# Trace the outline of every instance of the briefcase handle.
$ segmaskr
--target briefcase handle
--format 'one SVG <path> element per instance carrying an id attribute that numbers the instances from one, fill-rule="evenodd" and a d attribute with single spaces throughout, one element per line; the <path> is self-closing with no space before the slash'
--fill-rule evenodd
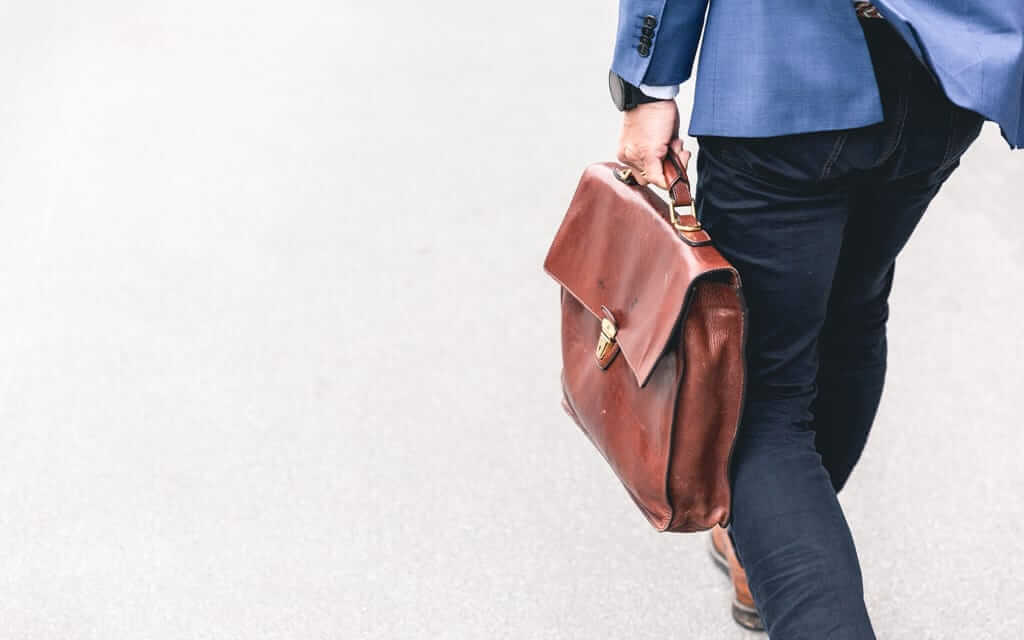
<path id="1" fill-rule="evenodd" d="M 701 231 L 702 227 L 697 218 L 687 173 L 679 161 L 675 153 L 670 149 L 663 160 L 663 171 L 667 181 L 670 206 L 670 221 L 677 230 L 683 232 L 692 232 Z M 684 224 L 675 208 L 684 206 L 690 208 L 689 215 L 694 219 L 694 224 Z"/>
<path id="2" fill-rule="evenodd" d="M 688 233 L 702 231 L 702 225 L 697 219 L 687 173 L 683 167 L 675 153 L 669 150 L 662 162 L 663 172 L 667 181 L 670 209 L 670 222 L 677 231 Z M 628 184 L 637 184 L 630 168 L 624 168 L 617 173 L 619 179 Z M 693 225 L 683 222 L 682 217 L 677 210 L 677 207 L 690 207 L 689 215 L 693 220 Z"/>

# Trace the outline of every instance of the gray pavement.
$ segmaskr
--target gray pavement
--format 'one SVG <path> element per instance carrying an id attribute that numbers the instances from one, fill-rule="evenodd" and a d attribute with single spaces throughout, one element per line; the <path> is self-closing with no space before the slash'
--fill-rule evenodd
<path id="1" fill-rule="evenodd" d="M 750 638 L 728 618 L 728 585 L 706 558 L 704 536 L 656 535 L 559 406 L 556 286 L 541 272 L 541 262 L 584 164 L 613 156 L 618 121 L 604 89 L 615 18 L 615 3 L 323 2 L 109 0 L 75 4 L 42 0 L 0 8 L 0 524 L 0 639 L 508 638 L 513 639 Z M 899 264 L 892 308 L 890 382 L 865 458 L 842 497 L 861 554 L 869 606 L 881 638 L 1019 638 L 1024 620 L 1024 538 L 1021 297 L 1024 280 L 1024 151 L 1011 155 L 991 124 L 943 191 Z"/>

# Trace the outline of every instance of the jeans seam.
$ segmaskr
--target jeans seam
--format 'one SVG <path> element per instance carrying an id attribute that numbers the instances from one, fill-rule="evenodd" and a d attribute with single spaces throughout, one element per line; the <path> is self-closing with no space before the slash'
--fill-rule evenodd
<path id="1" fill-rule="evenodd" d="M 829 608 L 833 616 L 833 620 L 837 620 L 841 619 L 841 607 L 839 595 L 841 590 L 837 587 L 834 580 L 835 574 L 831 574 L 827 586 L 821 585 L 830 591 Z M 840 528 L 844 525 L 841 507 L 839 512 L 831 514 L 832 518 L 837 522 Z M 834 628 L 828 632 L 830 638 L 835 629 Z"/>
<path id="2" fill-rule="evenodd" d="M 893 145 L 889 151 L 881 158 L 877 161 L 876 166 L 880 166 L 886 163 L 895 153 L 901 144 L 904 127 L 909 115 L 909 97 L 901 90 L 898 95 L 900 116 Z M 913 71 L 908 71 L 907 78 L 905 84 L 910 87 L 913 80 Z"/>
<path id="3" fill-rule="evenodd" d="M 846 140 L 848 136 L 848 132 L 844 132 L 839 135 L 827 160 L 819 176 L 819 180 L 823 180 L 827 178 L 834 164 L 837 160 L 845 145 Z"/>
<path id="4" fill-rule="evenodd" d="M 956 130 L 957 112 L 956 108 L 951 105 L 947 141 L 946 147 L 941 162 L 940 167 L 945 167 L 950 160 L 953 150 L 953 144 L 956 137 Z"/>

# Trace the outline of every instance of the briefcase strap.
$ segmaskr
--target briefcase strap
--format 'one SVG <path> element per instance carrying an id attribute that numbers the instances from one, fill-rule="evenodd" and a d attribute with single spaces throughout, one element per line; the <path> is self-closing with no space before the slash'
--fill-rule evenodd
<path id="1" fill-rule="evenodd" d="M 670 151 L 663 161 L 663 170 L 667 181 L 670 206 L 670 222 L 676 230 L 685 233 L 689 233 L 701 231 L 702 227 L 697 218 L 687 174 L 675 154 Z M 684 223 L 676 207 L 690 207 L 689 215 L 693 217 L 693 224 Z"/>

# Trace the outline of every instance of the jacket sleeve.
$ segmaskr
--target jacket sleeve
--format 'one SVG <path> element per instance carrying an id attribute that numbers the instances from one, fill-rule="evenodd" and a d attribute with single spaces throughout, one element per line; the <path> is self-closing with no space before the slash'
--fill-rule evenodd
<path id="1" fill-rule="evenodd" d="M 704 23 L 708 0 L 620 0 L 617 33 L 612 68 L 621 77 L 634 86 L 643 84 L 657 86 L 678 85 L 690 77 L 693 64 Z"/>

